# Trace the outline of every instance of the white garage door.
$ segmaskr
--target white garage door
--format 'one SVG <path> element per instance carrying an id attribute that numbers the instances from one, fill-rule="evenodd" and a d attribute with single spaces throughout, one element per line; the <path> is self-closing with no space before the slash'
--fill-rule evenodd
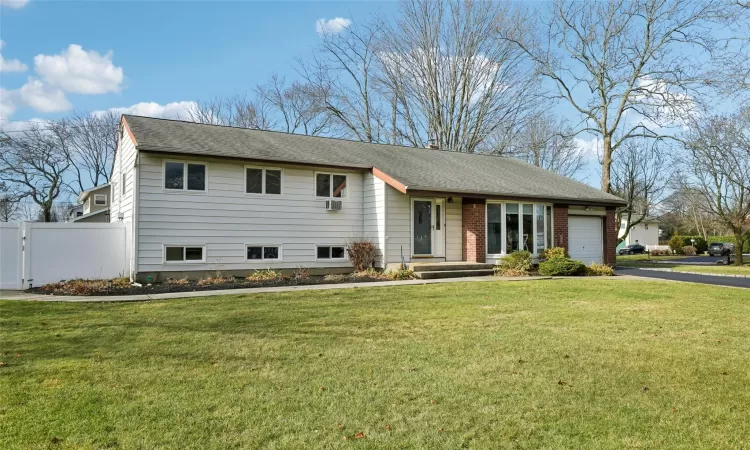
<path id="1" fill-rule="evenodd" d="M 594 262 L 601 263 L 603 258 L 603 221 L 601 217 L 585 216 L 569 216 L 569 254 L 572 259 L 579 260 L 587 264 Z"/>

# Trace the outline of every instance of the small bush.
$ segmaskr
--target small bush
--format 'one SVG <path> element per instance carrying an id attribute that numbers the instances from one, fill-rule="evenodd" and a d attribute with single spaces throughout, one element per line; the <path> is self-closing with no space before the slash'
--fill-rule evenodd
<path id="1" fill-rule="evenodd" d="M 495 268 L 495 272 L 504 276 L 522 276 L 521 273 L 528 274 L 532 267 L 532 254 L 527 251 L 518 251 L 503 257 Z"/>
<path id="2" fill-rule="evenodd" d="M 681 255 L 684 247 L 690 246 L 696 248 L 696 253 L 705 253 L 708 249 L 708 242 L 700 236 L 687 236 L 675 235 L 670 239 L 669 244 L 673 251 Z"/>
<path id="3" fill-rule="evenodd" d="M 683 237 L 679 235 L 676 234 L 670 239 L 669 244 L 670 248 L 675 252 L 679 254 L 682 250 L 683 247 L 685 246 Z"/>
<path id="4" fill-rule="evenodd" d="M 113 278 L 115 279 L 105 280 L 100 279 L 90 280 L 79 279 L 63 281 L 56 283 L 52 283 L 41 286 L 40 291 L 47 292 L 66 295 L 94 295 L 108 292 L 108 287 L 115 288 L 123 288 L 130 285 L 130 280 L 126 277 Z"/>
<path id="5" fill-rule="evenodd" d="M 233 280 L 222 277 L 218 277 L 214 276 L 215 277 L 210 277 L 199 280 L 197 283 L 198 286 L 202 286 L 219 285 L 229 283 Z"/>
<path id="6" fill-rule="evenodd" d="M 361 278 L 382 279 L 388 279 L 388 277 L 385 273 L 378 270 L 374 268 L 368 268 L 368 269 L 360 272 L 356 272 L 353 276 L 355 278 Z"/>
<path id="7" fill-rule="evenodd" d="M 188 279 L 186 278 L 176 279 L 172 278 L 168 278 L 165 283 L 171 285 L 186 285 L 190 283 Z"/>
<path id="8" fill-rule="evenodd" d="M 686 255 L 687 256 L 694 256 L 698 253 L 696 247 L 691 246 L 687 245 L 689 246 L 684 246 L 682 249 L 682 254 Z"/>
<path id="9" fill-rule="evenodd" d="M 543 257 L 544 260 L 548 260 L 556 258 L 566 258 L 567 256 L 565 249 L 561 247 L 555 247 L 549 248 L 544 250 Z"/>
<path id="10" fill-rule="evenodd" d="M 386 272 L 387 278 L 391 280 L 410 280 L 416 278 L 413 270 L 407 269 L 398 269 L 400 270 Z"/>
<path id="11" fill-rule="evenodd" d="M 301 266 L 296 268 L 294 273 L 295 275 L 295 279 L 302 280 L 304 280 L 310 278 L 311 274 L 311 272 L 309 268 L 303 267 Z"/>
<path id="12" fill-rule="evenodd" d="M 350 281 L 350 275 L 342 274 L 329 274 L 324 277 L 324 280 L 328 282 L 341 283 L 347 282 Z"/>
<path id="13" fill-rule="evenodd" d="M 542 261 L 539 265 L 539 274 L 546 276 L 576 276 L 585 274 L 586 270 L 586 266 L 580 261 L 574 260 L 567 258 L 554 258 L 546 261 Z"/>
<path id="14" fill-rule="evenodd" d="M 252 274 L 247 277 L 247 281 L 273 281 L 286 279 L 281 272 L 274 271 L 273 269 L 267 269 L 265 270 L 257 270 Z"/>
<path id="15" fill-rule="evenodd" d="M 365 239 L 357 239 L 347 242 L 346 250 L 352 264 L 357 272 L 361 272 L 373 267 L 377 250 L 377 248 L 372 241 Z"/>
<path id="16" fill-rule="evenodd" d="M 586 267 L 585 274 L 588 276 L 614 276 L 614 271 L 612 267 L 608 265 L 604 264 L 595 263 L 591 263 L 590 265 Z"/>
<path id="17" fill-rule="evenodd" d="M 653 256 L 668 256 L 672 255 L 672 251 L 667 249 L 655 249 L 648 252 Z"/>

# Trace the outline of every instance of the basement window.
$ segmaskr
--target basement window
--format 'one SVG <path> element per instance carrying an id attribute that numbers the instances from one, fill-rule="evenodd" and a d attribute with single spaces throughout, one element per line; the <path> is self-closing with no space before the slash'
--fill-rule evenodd
<path id="1" fill-rule="evenodd" d="M 345 259 L 345 246 L 317 246 L 317 259 Z"/>
<path id="2" fill-rule="evenodd" d="M 256 245 L 248 245 L 246 248 L 247 253 L 246 253 L 248 261 L 281 261 L 281 246 L 279 245 L 266 246 Z"/>
<path id="3" fill-rule="evenodd" d="M 204 258 L 205 250 L 203 246 L 185 246 L 170 245 L 165 246 L 164 257 L 165 262 L 170 263 L 188 263 L 205 262 Z"/>

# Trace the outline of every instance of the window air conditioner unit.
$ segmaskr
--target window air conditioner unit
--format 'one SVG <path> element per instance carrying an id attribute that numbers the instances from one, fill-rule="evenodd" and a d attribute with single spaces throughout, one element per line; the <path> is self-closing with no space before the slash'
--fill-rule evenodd
<path id="1" fill-rule="evenodd" d="M 326 203 L 326 210 L 329 211 L 341 211 L 343 206 L 343 202 L 341 201 L 331 200 L 327 200 Z"/>

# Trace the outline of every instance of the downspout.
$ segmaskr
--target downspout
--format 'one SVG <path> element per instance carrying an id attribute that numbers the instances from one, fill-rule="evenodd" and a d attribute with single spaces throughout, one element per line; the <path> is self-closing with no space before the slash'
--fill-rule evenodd
<path id="1" fill-rule="evenodd" d="M 137 280 L 138 270 L 138 256 L 139 244 L 138 240 L 139 234 L 138 235 L 139 224 L 139 200 L 138 196 L 139 190 L 139 174 L 138 169 L 139 165 L 140 153 L 136 147 L 136 156 L 134 160 L 133 173 L 133 190 L 132 209 L 133 207 L 132 218 L 133 222 L 132 225 L 133 229 L 132 244 L 133 266 L 133 280 Z"/>

